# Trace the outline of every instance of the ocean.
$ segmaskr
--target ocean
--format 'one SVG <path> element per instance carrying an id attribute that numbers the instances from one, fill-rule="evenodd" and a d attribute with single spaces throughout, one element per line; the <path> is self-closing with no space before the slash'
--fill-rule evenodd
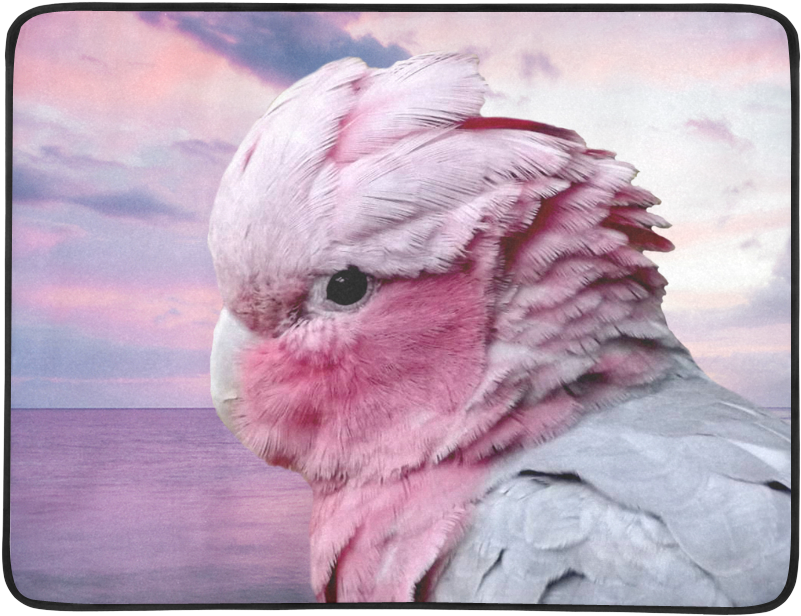
<path id="1" fill-rule="evenodd" d="M 24 596 L 37 600 L 87 604 L 286 603 L 315 601 L 309 583 L 308 529 L 312 493 L 303 479 L 295 473 L 270 467 L 241 445 L 210 409 L 140 410 L 11 410 L 10 475 L 10 561 L 15 585 Z"/>
<path id="2" fill-rule="evenodd" d="M 265 465 L 234 438 L 211 409 L 15 410 L 11 411 L 10 474 L 10 562 L 16 588 L 29 599 L 84 604 L 298 603 L 315 601 L 309 585 L 308 529 L 311 507 L 311 490 L 297 474 Z M 789 420 L 789 409 L 771 409 L 778 416 Z"/>

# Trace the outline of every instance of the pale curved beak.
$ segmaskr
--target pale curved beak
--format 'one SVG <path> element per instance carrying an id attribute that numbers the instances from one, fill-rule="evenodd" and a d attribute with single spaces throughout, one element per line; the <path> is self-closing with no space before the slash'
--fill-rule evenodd
<path id="1" fill-rule="evenodd" d="M 223 308 L 214 330 L 213 341 L 210 362 L 211 388 L 211 396 L 218 416 L 233 434 L 238 436 L 232 417 L 235 405 L 241 401 L 240 374 L 241 368 L 240 359 L 244 350 L 256 342 L 257 336 L 240 323 L 227 309 Z"/>

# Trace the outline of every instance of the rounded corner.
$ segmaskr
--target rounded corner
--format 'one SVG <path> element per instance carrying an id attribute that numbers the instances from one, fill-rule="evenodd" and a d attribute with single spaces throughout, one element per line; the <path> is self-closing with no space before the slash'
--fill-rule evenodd
<path id="1" fill-rule="evenodd" d="M 25 606 L 37 609 L 42 609 L 41 602 L 26 596 L 20 591 L 15 582 L 9 559 L 4 557 L 3 560 L 3 576 L 6 586 L 12 597 Z"/>
<path id="2" fill-rule="evenodd" d="M 56 3 L 52 4 L 45 4 L 31 8 L 26 10 L 16 17 L 6 32 L 6 45 L 5 52 L 6 66 L 10 68 L 13 67 L 17 42 L 23 25 L 35 17 L 43 14 L 72 11 L 78 6 L 71 3 Z"/>
<path id="3" fill-rule="evenodd" d="M 741 12 L 762 16 L 772 20 L 779 24 L 784 30 L 787 37 L 789 50 L 792 57 L 797 58 L 799 51 L 799 44 L 798 31 L 789 18 L 778 10 L 770 7 L 758 5 L 734 5 Z"/>

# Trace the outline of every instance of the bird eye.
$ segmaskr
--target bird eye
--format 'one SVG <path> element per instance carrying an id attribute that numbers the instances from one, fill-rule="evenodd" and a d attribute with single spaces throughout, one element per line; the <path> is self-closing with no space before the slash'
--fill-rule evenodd
<path id="1" fill-rule="evenodd" d="M 368 290 L 369 285 L 367 275 L 360 270 L 355 266 L 350 266 L 348 269 L 339 271 L 332 275 L 328 282 L 326 289 L 326 295 L 327 299 L 339 305 L 345 306 L 354 304 L 364 297 Z"/>

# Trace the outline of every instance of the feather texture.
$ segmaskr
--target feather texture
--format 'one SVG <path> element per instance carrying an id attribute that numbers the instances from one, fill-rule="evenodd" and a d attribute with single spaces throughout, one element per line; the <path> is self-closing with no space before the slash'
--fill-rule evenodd
<path id="1" fill-rule="evenodd" d="M 631 605 L 746 606 L 772 601 L 786 584 L 789 564 L 790 467 L 788 427 L 707 379 L 668 327 L 660 306 L 667 282 L 643 251 L 671 251 L 672 244 L 653 230 L 669 224 L 648 210 L 660 200 L 632 183 L 637 171 L 607 150 L 590 149 L 575 132 L 528 121 L 478 116 L 486 89 L 473 57 L 429 53 L 377 71 L 352 58 L 332 63 L 284 92 L 248 134 L 223 178 L 211 218 L 209 242 L 225 307 L 215 332 L 211 363 L 213 400 L 224 423 L 263 460 L 302 472 L 315 493 L 311 533 L 312 588 L 321 601 L 437 601 Z M 360 272 L 365 283 L 354 303 L 338 304 L 326 289 L 343 271 Z"/>
<path id="2" fill-rule="evenodd" d="M 398 63 L 387 69 L 373 71 L 358 83 L 359 95 L 357 103 L 344 120 L 334 158 L 341 163 L 354 162 L 367 155 L 373 154 L 416 132 L 431 128 L 451 126 L 455 123 L 478 114 L 483 103 L 486 85 L 476 71 L 477 59 L 458 54 L 428 54 Z"/>
<path id="3" fill-rule="evenodd" d="M 790 429 L 699 375 L 688 379 L 675 379 L 650 394 L 587 416 L 558 438 L 514 455 L 495 468 L 486 496 L 480 499 L 470 530 L 444 566 L 431 599 L 442 601 L 559 603 L 568 604 L 726 606 L 760 605 L 779 595 L 788 577 L 790 520 L 786 462 Z M 726 437 L 732 420 L 747 428 L 748 442 Z M 777 466 L 748 450 L 755 442 L 784 462 Z"/>

